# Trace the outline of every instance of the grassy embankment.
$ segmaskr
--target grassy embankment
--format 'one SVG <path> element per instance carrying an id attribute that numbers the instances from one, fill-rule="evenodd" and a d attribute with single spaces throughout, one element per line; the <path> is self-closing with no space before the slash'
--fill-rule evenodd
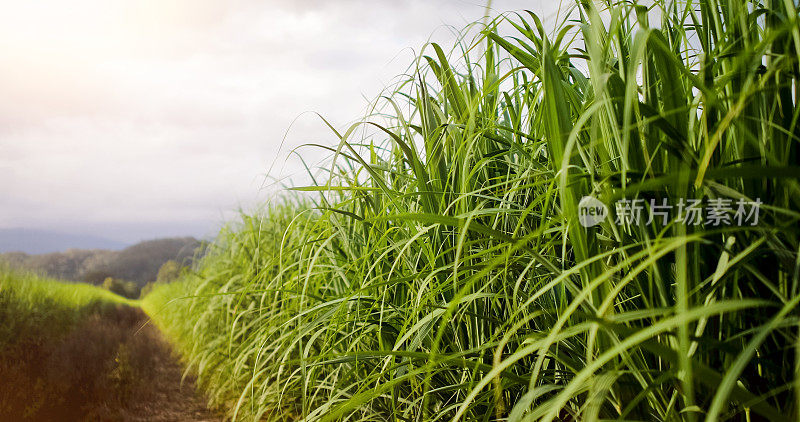
<path id="1" fill-rule="evenodd" d="M 108 291 L 88 284 L 63 282 L 0 266 L 0 420 L 125 420 L 125 413 L 151 394 L 159 345 L 149 333 L 135 335 L 145 321 L 136 303 Z"/>
<path id="2" fill-rule="evenodd" d="M 88 315 L 100 311 L 104 308 L 115 307 L 121 305 L 135 305 L 135 302 L 98 287 L 82 283 L 70 283 L 38 276 L 33 273 L 15 270 L 5 267 L 0 262 L 0 319 L 3 323 L 0 327 L 0 351 L 17 342 L 32 338 L 40 338 L 59 337 L 71 329 Z"/>
<path id="3" fill-rule="evenodd" d="M 537 16 L 524 13 L 495 21 L 477 35 L 473 27 L 449 56 L 435 43 L 427 46 L 410 73 L 376 103 L 376 113 L 342 131 L 331 130 L 338 143 L 328 147 L 335 154 L 326 174 L 317 176 L 307 203 L 275 206 L 224 231 L 195 272 L 180 283 L 159 288 L 146 298 L 143 306 L 178 346 L 205 389 L 237 419 L 380 420 L 721 420 L 797 420 L 800 407 L 800 237 L 800 132 L 797 103 L 800 39 L 797 8 L 792 1 L 697 1 L 692 3 L 655 1 L 651 8 L 621 3 L 581 2 L 551 31 L 545 31 Z M 732 201 L 724 224 L 681 222 L 679 202 L 702 199 L 704 212 L 715 200 Z M 593 228 L 578 225 L 578 201 L 590 194 L 611 207 L 609 218 Z M 628 224 L 615 224 L 615 202 L 641 198 L 644 218 Z M 736 224 L 736 203 L 761 201 L 758 224 Z M 665 220 L 647 218 L 652 205 L 666 202 L 673 207 Z"/>

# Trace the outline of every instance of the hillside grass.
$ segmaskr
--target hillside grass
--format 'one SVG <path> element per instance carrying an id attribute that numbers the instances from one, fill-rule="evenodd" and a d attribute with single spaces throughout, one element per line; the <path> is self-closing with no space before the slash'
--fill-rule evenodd
<path id="1" fill-rule="evenodd" d="M 427 44 L 410 71 L 376 101 L 374 112 L 341 131 L 330 125 L 335 144 L 310 146 L 332 152 L 329 165 L 309 170 L 315 183 L 224 230 L 195 271 L 176 284 L 158 287 L 144 299 L 144 308 L 174 341 L 212 400 L 237 420 L 405 421 L 494 420 L 525 421 L 582 420 L 745 420 L 794 421 L 800 416 L 800 137 L 797 78 L 800 73 L 800 28 L 796 4 L 788 1 L 699 1 L 691 2 L 565 2 L 561 21 L 542 23 L 534 13 L 511 14 L 467 29 L 450 53 L 435 43 Z M 705 206 L 728 201 L 734 208 L 721 214 L 731 222 L 737 218 L 735 203 L 761 202 L 757 224 L 690 224 L 674 211 L 666 217 L 627 222 L 614 203 L 640 199 L 645 214 L 666 201 L 674 207 L 698 199 Z M 610 207 L 610 217 L 590 229 L 578 224 L 580 199 L 591 195 Z"/>
<path id="2" fill-rule="evenodd" d="M 156 330 L 147 326 L 147 318 L 138 306 L 138 301 L 129 300 L 101 288 L 86 284 L 65 282 L 0 266 L 0 421 L 76 421 L 173 420 L 205 414 L 190 381 L 181 388 L 180 370 L 166 344 Z"/>
<path id="3" fill-rule="evenodd" d="M 105 308 L 121 305 L 135 306 L 137 302 L 126 299 L 111 292 L 88 284 L 66 282 L 41 276 L 31 272 L 17 270 L 0 264 L 0 330 L 0 353 L 9 345 L 26 340 L 40 341 L 63 335 L 90 314 L 98 312 Z"/>

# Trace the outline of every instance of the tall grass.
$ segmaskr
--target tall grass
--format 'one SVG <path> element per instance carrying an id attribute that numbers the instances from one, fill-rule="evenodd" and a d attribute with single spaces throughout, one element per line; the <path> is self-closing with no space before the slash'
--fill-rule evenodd
<path id="1" fill-rule="evenodd" d="M 275 207 L 221 233 L 215 250 L 182 283 L 163 287 L 144 299 L 147 310 L 178 344 L 214 401 L 229 408 L 234 419 L 379 420 L 796 420 L 800 415 L 800 296 L 799 213 L 800 144 L 797 99 L 800 41 L 797 6 L 791 1 L 699 0 L 690 2 L 576 2 L 552 32 L 532 13 L 509 14 L 466 36 L 450 55 L 436 44 L 428 44 L 407 78 L 378 100 L 376 112 L 336 135 L 330 167 L 310 187 L 296 189 L 314 193 L 306 202 Z M 683 199 L 761 201 L 758 225 L 686 225 L 673 210 L 665 224 L 660 218 L 616 225 L 614 204 L 621 199 L 643 199 L 645 217 L 652 203 L 677 205 Z M 593 228 L 578 225 L 579 199 L 592 195 L 611 207 L 611 217 Z"/>

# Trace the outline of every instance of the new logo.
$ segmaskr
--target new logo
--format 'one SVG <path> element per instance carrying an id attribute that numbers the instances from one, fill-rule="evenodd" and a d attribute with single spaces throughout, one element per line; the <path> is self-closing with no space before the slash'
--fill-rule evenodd
<path id="1" fill-rule="evenodd" d="M 582 226 L 587 227 L 592 227 L 602 222 L 608 215 L 608 208 L 599 200 L 591 196 L 584 196 L 579 203 L 579 221 Z"/>

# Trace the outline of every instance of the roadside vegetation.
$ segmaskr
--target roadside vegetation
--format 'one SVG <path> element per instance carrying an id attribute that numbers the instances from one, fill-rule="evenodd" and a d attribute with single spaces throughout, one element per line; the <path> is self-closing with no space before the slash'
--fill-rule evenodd
<path id="1" fill-rule="evenodd" d="M 43 278 L 33 273 L 12 269 L 0 262 L 0 338 L 0 351 L 15 342 L 38 338 L 57 337 L 72 328 L 87 315 L 105 308 L 132 303 L 107 290 L 81 283 L 67 283 L 53 279 Z"/>
<path id="2" fill-rule="evenodd" d="M 140 341 L 137 347 L 120 346 L 121 338 L 136 328 L 139 318 L 132 302 L 109 291 L 87 284 L 67 283 L 0 266 L 0 381 L 0 420 L 63 420 L 71 418 L 79 419 L 90 416 L 100 417 L 101 413 L 92 415 L 89 407 L 102 403 L 114 403 L 121 406 L 128 400 L 127 394 L 144 374 L 132 372 L 131 353 L 137 352 L 136 358 L 146 357 L 148 344 Z"/>
<path id="3" fill-rule="evenodd" d="M 135 301 L 129 300 L 101 288 L 81 283 L 63 282 L 0 266 L 0 421 L 139 421 L 212 420 L 213 416 L 206 409 L 201 398 L 196 396 L 190 379 L 182 386 L 181 369 L 157 331 L 147 324 L 147 319 Z"/>
<path id="4" fill-rule="evenodd" d="M 610 420 L 743 420 L 795 421 L 800 417 L 800 137 L 797 78 L 800 74 L 800 26 L 794 1 L 658 2 L 577 2 L 555 23 L 524 12 L 467 28 L 453 50 L 427 44 L 408 74 L 376 101 L 375 112 L 343 130 L 330 129 L 335 142 L 325 148 L 333 154 L 327 167 L 310 169 L 315 183 L 286 194 L 283 201 L 226 228 L 192 272 L 175 283 L 158 286 L 144 299 L 144 308 L 180 350 L 214 403 L 228 409 L 235 420 Z M 608 207 L 608 217 L 594 227 L 581 226 L 579 201 L 590 195 Z M 699 224 L 688 222 L 678 206 L 698 199 L 704 210 Z M 705 211 L 714 204 L 728 204 L 716 225 Z M 633 220 L 620 204 L 640 204 L 643 218 Z M 670 214 L 647 218 L 663 203 L 672 206 Z M 754 223 L 753 203 L 761 205 Z"/>

